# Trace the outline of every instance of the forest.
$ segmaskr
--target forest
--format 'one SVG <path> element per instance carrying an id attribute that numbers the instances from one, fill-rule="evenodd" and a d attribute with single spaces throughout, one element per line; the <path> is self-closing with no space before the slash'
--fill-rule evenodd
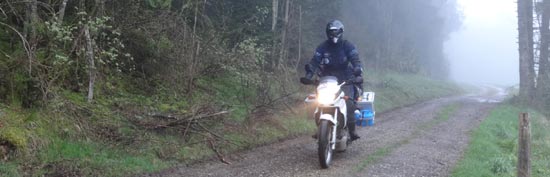
<path id="1" fill-rule="evenodd" d="M 302 75 L 304 63 L 309 62 L 315 47 L 325 39 L 324 28 L 330 19 L 341 19 L 346 25 L 345 37 L 358 45 L 366 70 L 387 70 L 419 74 L 445 79 L 448 65 L 442 52 L 443 44 L 449 33 L 459 28 L 460 16 L 452 1 L 339 1 L 317 0 L 295 1 L 290 0 L 254 1 L 226 0 L 222 1 L 190 0 L 137 0 L 107 1 L 103 0 L 87 1 L 20 1 L 8 0 L 1 3 L 1 39 L 0 97 L 3 103 L 28 108 L 45 106 L 61 92 L 66 90 L 77 93 L 85 93 L 89 102 L 96 97 L 108 97 L 115 89 L 125 89 L 148 94 L 167 91 L 178 97 L 185 98 L 197 92 L 210 91 L 207 82 L 214 78 L 222 78 L 237 81 L 237 85 L 258 90 L 255 96 L 245 96 L 248 102 L 258 105 L 273 101 L 275 94 L 288 94 L 296 87 L 296 78 Z"/>
<path id="2" fill-rule="evenodd" d="M 367 88 L 393 88 L 393 80 L 376 82 L 379 73 L 395 73 L 439 80 L 448 80 L 449 64 L 444 53 L 444 43 L 452 32 L 460 29 L 462 16 L 455 0 L 222 0 L 1 0 L 0 5 L 0 118 L 0 147 L 7 149 L 0 153 L 6 159 L 23 159 L 9 163 L 27 174 L 45 175 L 91 176 L 98 175 L 91 171 L 78 171 L 69 157 L 55 157 L 53 149 L 74 147 L 90 150 L 100 146 L 93 141 L 109 144 L 112 149 L 137 147 L 148 149 L 143 151 L 156 153 L 155 158 L 180 161 L 189 159 L 170 156 L 174 153 L 185 150 L 150 145 L 169 141 L 155 133 L 176 137 L 177 145 L 195 145 L 194 135 L 217 141 L 202 140 L 198 142 L 215 149 L 213 142 L 225 142 L 218 132 L 241 126 L 215 119 L 230 116 L 230 120 L 246 122 L 243 126 L 254 127 L 254 120 L 263 121 L 271 115 L 290 110 L 300 102 L 308 88 L 300 84 L 298 79 L 304 75 L 304 65 L 309 62 L 316 47 L 326 39 L 325 28 L 329 20 L 340 19 L 345 25 L 344 38 L 356 44 L 364 67 Z M 118 154 L 116 150 L 101 150 L 107 154 Z M 127 175 L 137 171 L 112 172 Z M 142 150 L 134 150 L 128 154 L 140 154 Z M 76 164 L 94 166 L 85 161 Z M 159 169 L 171 166 L 160 163 Z"/>

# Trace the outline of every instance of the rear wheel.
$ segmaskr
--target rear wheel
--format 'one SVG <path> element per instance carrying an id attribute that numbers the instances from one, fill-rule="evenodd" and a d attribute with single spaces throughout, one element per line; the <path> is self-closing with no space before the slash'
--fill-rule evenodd
<path id="1" fill-rule="evenodd" d="M 319 128 L 318 137 L 319 135 L 318 148 L 318 152 L 320 164 L 323 169 L 328 168 L 332 159 L 332 156 L 333 152 L 331 142 L 332 138 L 332 134 L 331 134 L 333 125 L 332 127 L 329 122 L 329 121 L 325 120 L 321 120 L 321 122 Z"/>

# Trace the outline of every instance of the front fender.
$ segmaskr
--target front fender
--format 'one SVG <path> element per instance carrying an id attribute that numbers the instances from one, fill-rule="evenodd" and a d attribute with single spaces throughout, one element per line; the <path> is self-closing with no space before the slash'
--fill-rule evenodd
<path id="1" fill-rule="evenodd" d="M 320 120 L 326 120 L 330 121 L 333 125 L 336 125 L 337 123 L 333 116 L 334 115 L 328 114 L 323 114 L 320 116 Z"/>

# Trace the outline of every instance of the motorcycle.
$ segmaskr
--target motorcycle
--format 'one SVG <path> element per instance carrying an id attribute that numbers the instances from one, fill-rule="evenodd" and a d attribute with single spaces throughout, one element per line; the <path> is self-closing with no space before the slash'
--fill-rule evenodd
<path id="1" fill-rule="evenodd" d="M 347 124 L 347 116 L 355 116 L 353 115 L 347 115 L 346 99 L 352 99 L 345 96 L 341 86 L 351 82 L 349 81 L 338 84 L 338 79 L 333 76 L 326 76 L 319 79 L 320 80 L 309 84 L 317 86 L 316 94 L 310 94 L 305 100 L 306 103 L 315 105 L 314 117 L 318 128 L 316 136 L 318 141 L 318 155 L 320 164 L 323 169 L 328 168 L 332 160 L 333 152 L 344 152 L 350 143 L 349 138 L 350 137 L 346 126 Z"/>

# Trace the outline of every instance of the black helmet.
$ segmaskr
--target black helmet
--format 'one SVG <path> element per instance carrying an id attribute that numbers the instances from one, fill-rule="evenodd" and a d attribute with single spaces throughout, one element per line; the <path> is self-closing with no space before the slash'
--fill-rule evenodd
<path id="1" fill-rule="evenodd" d="M 332 43 L 337 43 L 343 38 L 344 26 L 342 22 L 338 20 L 333 20 L 327 24 L 326 31 L 326 33 L 328 40 L 334 42 Z"/>

